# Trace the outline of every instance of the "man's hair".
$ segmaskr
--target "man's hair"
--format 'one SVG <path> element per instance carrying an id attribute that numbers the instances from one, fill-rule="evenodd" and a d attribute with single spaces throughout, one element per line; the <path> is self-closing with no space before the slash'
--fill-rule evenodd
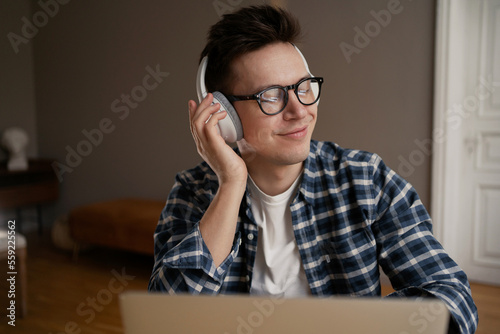
<path id="1" fill-rule="evenodd" d="M 221 20 L 211 27 L 208 33 L 207 43 L 201 54 L 200 61 L 207 55 L 209 59 L 206 72 L 205 81 L 208 92 L 219 91 L 227 94 L 231 77 L 231 62 L 242 55 L 259 49 L 270 44 L 278 42 L 288 42 L 294 44 L 300 39 L 301 31 L 300 25 L 297 19 L 287 11 L 280 8 L 266 5 L 243 8 L 233 13 L 225 14 Z"/>

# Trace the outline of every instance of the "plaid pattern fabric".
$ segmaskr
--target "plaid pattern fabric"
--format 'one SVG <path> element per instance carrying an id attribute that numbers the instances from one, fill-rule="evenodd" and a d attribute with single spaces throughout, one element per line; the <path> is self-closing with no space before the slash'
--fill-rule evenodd
<path id="1" fill-rule="evenodd" d="M 411 297 L 432 296 L 442 299 L 448 306 L 456 326 L 463 333 L 473 333 L 477 326 L 477 309 L 472 299 L 466 275 L 447 254 L 432 234 L 431 220 L 413 187 L 385 165 L 378 155 L 361 151 L 344 149 L 333 143 L 312 141 L 309 155 L 305 162 L 303 179 L 291 205 L 292 218 L 294 233 L 310 288 L 313 295 L 381 296 L 379 273 L 380 267 L 389 278 L 396 292 L 389 296 L 406 296 Z M 215 266 L 200 233 L 199 222 L 217 191 L 218 185 L 216 176 L 205 162 L 192 169 L 179 173 L 161 216 L 155 234 L 155 263 L 149 285 L 149 291 L 181 292 L 213 294 L 249 293 L 258 238 L 258 228 L 250 211 L 252 199 L 248 190 L 242 201 L 232 251 L 219 267 Z"/>

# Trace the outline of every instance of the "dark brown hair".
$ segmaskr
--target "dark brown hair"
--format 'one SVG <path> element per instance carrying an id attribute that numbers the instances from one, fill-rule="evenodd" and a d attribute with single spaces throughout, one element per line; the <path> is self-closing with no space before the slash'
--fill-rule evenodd
<path id="1" fill-rule="evenodd" d="M 230 66 L 233 60 L 242 55 L 259 49 L 267 45 L 278 42 L 287 42 L 295 44 L 301 35 L 301 29 L 298 20 L 287 11 L 280 8 L 266 5 L 243 8 L 233 13 L 225 14 L 222 19 L 209 29 L 207 43 L 201 54 L 200 60 L 207 55 L 209 59 L 206 72 L 205 81 L 208 92 L 219 91 L 227 94 L 229 89 L 228 85 L 230 80 Z"/>

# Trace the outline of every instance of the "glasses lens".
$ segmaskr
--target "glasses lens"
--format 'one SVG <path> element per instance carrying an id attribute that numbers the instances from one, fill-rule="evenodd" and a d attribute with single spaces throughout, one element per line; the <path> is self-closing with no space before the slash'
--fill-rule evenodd
<path id="1" fill-rule="evenodd" d="M 297 95 L 301 103 L 307 105 L 315 103 L 319 97 L 320 91 L 320 84 L 318 80 L 314 78 L 309 78 L 301 83 L 297 88 Z"/>
<path id="2" fill-rule="evenodd" d="M 258 99 L 261 109 L 265 114 L 272 115 L 278 114 L 280 112 L 285 108 L 288 98 L 287 97 L 287 90 L 296 86 L 295 92 L 300 102 L 304 105 L 311 105 L 317 102 L 319 98 L 322 78 L 307 78 L 299 83 L 298 86 L 294 85 L 285 87 L 272 87 L 265 90 L 259 94 L 259 99 Z"/>
<path id="3" fill-rule="evenodd" d="M 284 107 L 285 93 L 284 89 L 280 88 L 271 88 L 261 93 L 260 98 L 260 104 L 263 111 L 267 114 L 273 114 L 279 112 Z"/>

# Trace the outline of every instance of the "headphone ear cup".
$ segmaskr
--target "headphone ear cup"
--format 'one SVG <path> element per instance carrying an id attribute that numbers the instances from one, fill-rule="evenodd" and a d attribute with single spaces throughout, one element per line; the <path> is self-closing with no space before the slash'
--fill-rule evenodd
<path id="1" fill-rule="evenodd" d="M 219 121 L 219 128 L 221 136 L 228 142 L 235 142 L 241 140 L 243 137 L 243 130 L 241 122 L 239 117 L 234 107 L 224 95 L 220 92 L 217 91 L 212 93 L 214 98 L 214 103 L 219 103 L 221 106 L 221 111 L 224 110 L 227 112 L 227 116 L 223 120 Z"/>

